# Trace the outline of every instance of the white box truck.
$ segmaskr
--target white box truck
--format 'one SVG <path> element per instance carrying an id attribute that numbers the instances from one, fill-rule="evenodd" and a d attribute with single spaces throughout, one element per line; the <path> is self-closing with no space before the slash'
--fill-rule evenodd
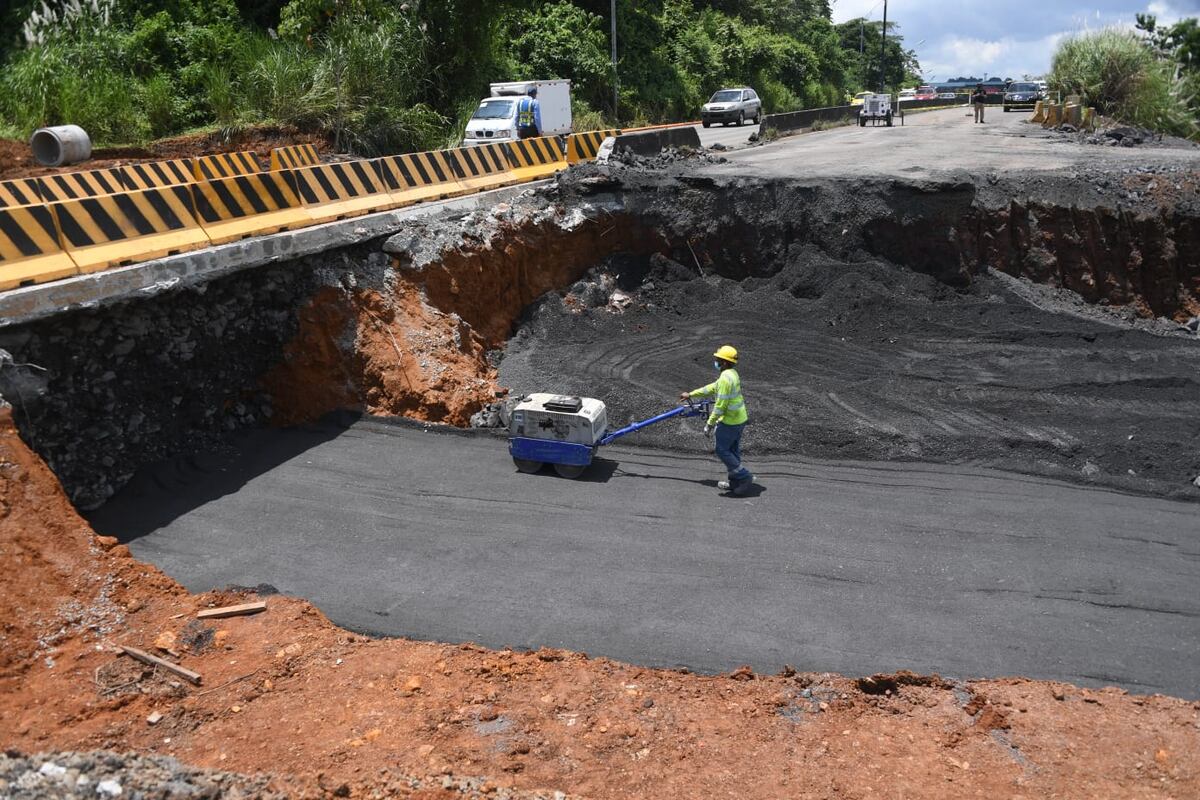
<path id="1" fill-rule="evenodd" d="M 464 147 L 512 140 L 517 138 L 517 104 L 520 98 L 526 95 L 531 87 L 537 86 L 543 135 L 565 135 L 572 132 L 572 121 L 570 87 L 570 80 L 540 80 L 529 81 L 494 83 L 490 85 L 491 95 L 483 100 L 468 123 L 464 137 Z"/>

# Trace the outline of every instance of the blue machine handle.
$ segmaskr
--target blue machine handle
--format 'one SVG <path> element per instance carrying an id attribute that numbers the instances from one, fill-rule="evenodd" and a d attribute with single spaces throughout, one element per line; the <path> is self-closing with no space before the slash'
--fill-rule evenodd
<path id="1" fill-rule="evenodd" d="M 711 412 L 712 400 L 693 401 L 689 400 L 687 404 L 642 421 L 635 422 L 625 427 L 608 434 L 597 442 L 597 446 L 606 445 L 618 438 L 637 431 L 659 422 L 676 417 L 685 417 L 708 416 Z"/>

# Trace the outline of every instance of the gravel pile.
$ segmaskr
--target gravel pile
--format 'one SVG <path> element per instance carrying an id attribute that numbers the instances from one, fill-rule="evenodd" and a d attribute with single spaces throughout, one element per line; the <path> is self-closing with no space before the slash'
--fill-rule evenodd
<path id="1" fill-rule="evenodd" d="M 133 800 L 179 800 L 195 798 L 231 800 L 250 798 L 268 800 L 287 797 L 268 788 L 268 778 L 264 776 L 251 777 L 188 767 L 169 757 L 152 757 L 104 752 L 74 753 L 48 753 L 26 756 L 10 751 L 0 755 L 0 797 L 27 800 L 65 800 L 69 798 L 119 798 Z"/>

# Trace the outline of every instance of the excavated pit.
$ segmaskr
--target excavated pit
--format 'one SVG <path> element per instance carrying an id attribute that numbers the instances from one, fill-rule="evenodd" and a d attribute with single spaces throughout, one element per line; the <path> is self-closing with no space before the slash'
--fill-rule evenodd
<path id="1" fill-rule="evenodd" d="M 18 365 L 0 370 L 0 393 L 15 405 L 21 434 L 49 464 L 79 508 L 97 508 L 139 470 L 178 453 L 220 448 L 230 432 L 250 426 L 304 424 L 339 408 L 461 426 L 500 424 L 506 391 L 554 390 L 601 397 L 616 424 L 658 412 L 682 389 L 707 381 L 708 352 L 720 341 L 738 345 L 753 415 L 747 453 L 789 453 L 806 458 L 912 460 L 990 466 L 1182 498 L 1197 497 L 1200 346 L 1180 324 L 1200 312 L 1200 214 L 1194 191 L 1137 207 L 1112 207 L 1101 184 L 1046 176 L 1031 182 L 924 180 L 865 187 L 854 181 L 716 179 L 703 174 L 589 166 L 573 170 L 556 185 L 490 211 L 425 221 L 388 240 L 245 272 L 190 288 L 0 329 L 0 345 Z M 639 443 L 699 453 L 706 444 L 684 426 L 660 426 L 638 436 Z"/>

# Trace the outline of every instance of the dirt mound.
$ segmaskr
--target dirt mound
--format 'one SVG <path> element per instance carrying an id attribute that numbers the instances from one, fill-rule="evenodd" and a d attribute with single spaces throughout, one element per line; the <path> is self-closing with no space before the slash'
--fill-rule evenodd
<path id="1" fill-rule="evenodd" d="M 159 140 L 140 147 L 93 148 L 92 159 L 82 163 L 59 168 L 44 167 L 34 159 L 27 142 L 0 138 L 0 180 L 50 175 L 78 171 L 113 167 L 142 162 L 194 157 L 219 153 L 241 151 L 253 151 L 260 159 L 264 168 L 268 167 L 271 148 L 296 144 L 312 144 L 324 158 L 332 153 L 331 142 L 322 134 L 305 133 L 293 128 L 274 126 L 257 126 L 235 131 L 228 136 L 220 132 L 200 133 Z"/>

